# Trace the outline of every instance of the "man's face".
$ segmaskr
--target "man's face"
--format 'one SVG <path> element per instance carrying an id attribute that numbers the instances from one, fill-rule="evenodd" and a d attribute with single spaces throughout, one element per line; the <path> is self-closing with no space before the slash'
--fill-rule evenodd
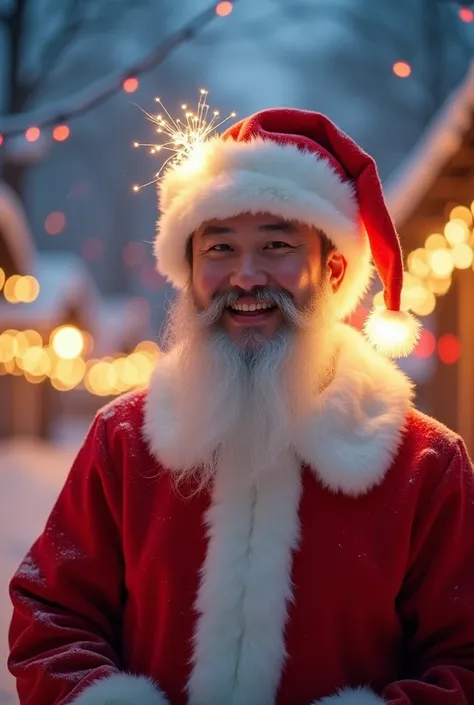
<path id="1" fill-rule="evenodd" d="M 194 235 L 192 245 L 192 288 L 195 300 L 200 310 L 204 310 L 219 296 L 232 292 L 239 296 L 237 302 L 224 310 L 219 325 L 236 343 L 249 333 L 267 341 L 273 338 L 285 324 L 284 314 L 279 306 L 270 301 L 265 303 L 265 289 L 289 297 L 296 310 L 302 311 L 314 301 L 320 287 L 322 276 L 328 276 L 330 285 L 333 291 L 337 289 L 344 274 L 345 264 L 339 253 L 331 254 L 328 262 L 323 263 L 321 253 L 321 237 L 315 228 L 294 222 L 288 222 L 269 214 L 244 214 L 230 219 L 207 221 Z"/>

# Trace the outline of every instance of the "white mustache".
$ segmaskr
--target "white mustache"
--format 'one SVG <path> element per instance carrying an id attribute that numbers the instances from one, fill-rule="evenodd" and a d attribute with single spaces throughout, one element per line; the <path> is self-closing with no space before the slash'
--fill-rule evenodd
<path id="1" fill-rule="evenodd" d="M 278 307 L 282 312 L 287 323 L 293 327 L 306 327 L 308 317 L 309 309 L 299 311 L 296 307 L 290 294 L 282 290 L 274 290 L 269 288 L 261 287 L 248 294 L 233 290 L 216 296 L 208 307 L 197 315 L 198 320 L 198 324 L 204 328 L 211 328 L 217 325 L 225 310 L 229 307 L 237 303 L 239 299 L 249 295 L 253 297 L 257 303 L 269 303 Z"/>

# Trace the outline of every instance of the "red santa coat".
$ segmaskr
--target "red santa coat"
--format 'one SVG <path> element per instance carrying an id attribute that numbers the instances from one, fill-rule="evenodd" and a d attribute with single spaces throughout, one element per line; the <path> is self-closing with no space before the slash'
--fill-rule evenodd
<path id="1" fill-rule="evenodd" d="M 460 437 L 410 407 L 411 386 L 393 364 L 377 356 L 356 333 L 341 327 L 341 348 L 335 378 L 314 406 L 313 412 L 295 434 L 294 447 L 271 477 L 252 490 L 241 488 L 235 474 L 219 468 L 212 491 L 193 492 L 190 484 L 176 491 L 171 469 L 164 464 L 160 447 L 168 454 L 178 421 L 172 403 L 172 367 L 159 367 L 148 391 L 124 396 L 97 415 L 44 530 L 10 584 L 14 610 L 10 633 L 10 668 L 17 680 L 21 705 L 272 705 L 466 705 L 474 703 L 474 485 L 472 467 Z"/>

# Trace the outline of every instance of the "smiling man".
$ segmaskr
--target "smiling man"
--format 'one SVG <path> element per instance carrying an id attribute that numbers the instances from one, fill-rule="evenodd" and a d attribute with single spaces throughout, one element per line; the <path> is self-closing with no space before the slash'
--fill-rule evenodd
<path id="1" fill-rule="evenodd" d="M 98 413 L 45 528 L 12 579 L 11 671 L 17 679 L 21 705 L 465 705 L 474 702 L 474 486 L 472 466 L 461 438 L 412 407 L 412 384 L 399 369 L 343 321 L 356 308 L 370 282 L 373 258 L 384 287 L 386 310 L 370 315 L 368 337 L 384 352 L 406 355 L 416 338 L 416 323 L 400 307 L 402 260 L 398 239 L 385 205 L 374 161 L 323 115 L 295 110 L 268 110 L 244 119 L 166 171 L 160 186 L 160 217 L 156 245 L 159 270 L 180 290 L 168 318 L 165 347 L 148 388 L 122 397 Z"/>

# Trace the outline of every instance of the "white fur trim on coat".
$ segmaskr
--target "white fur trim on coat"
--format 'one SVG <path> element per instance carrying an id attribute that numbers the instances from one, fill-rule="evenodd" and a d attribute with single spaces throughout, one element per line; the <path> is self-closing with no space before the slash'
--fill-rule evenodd
<path id="1" fill-rule="evenodd" d="M 359 332 L 342 324 L 339 328 L 339 352 L 334 379 L 316 400 L 312 411 L 294 433 L 294 446 L 300 456 L 314 471 L 323 484 L 332 491 L 355 496 L 364 494 L 381 482 L 394 459 L 401 442 L 407 415 L 410 409 L 413 393 L 413 385 L 394 363 L 375 351 Z"/>
<path id="2" fill-rule="evenodd" d="M 337 695 L 330 696 L 318 701 L 312 705 L 384 705 L 386 701 L 382 699 L 369 689 L 365 688 L 360 688 L 356 689 L 345 689 L 340 691 Z"/>
<path id="3" fill-rule="evenodd" d="M 219 705 L 226 702 L 235 705 L 274 705 L 285 658 L 284 629 L 287 617 L 287 606 L 292 597 L 291 576 L 292 557 L 299 540 L 299 524 L 298 513 L 301 490 L 300 465 L 293 453 L 281 458 L 281 465 L 259 479 L 257 487 L 248 481 L 247 473 L 239 473 L 238 458 L 230 462 L 224 455 L 218 468 L 214 484 L 211 506 L 206 516 L 209 543 L 202 571 L 202 579 L 195 606 L 199 616 L 194 638 L 193 669 L 188 685 L 189 705 Z"/>
<path id="4" fill-rule="evenodd" d="M 69 705 L 168 705 L 168 700 L 160 690 L 149 678 L 142 676 L 137 676 L 125 673 L 119 673 L 97 680 L 88 686 L 75 698 L 71 701 Z"/>
<path id="5" fill-rule="evenodd" d="M 189 279 L 189 266 L 185 256 L 188 239 L 199 226 L 210 219 L 227 219 L 246 212 L 255 213 L 267 212 L 288 220 L 294 220 L 322 229 L 347 260 L 347 268 L 343 283 L 338 292 L 337 311 L 341 319 L 352 312 L 368 288 L 372 273 L 370 249 L 368 239 L 360 220 L 353 184 L 341 179 L 327 161 L 310 152 L 304 152 L 293 145 L 281 145 L 269 140 L 255 139 L 250 142 L 238 142 L 216 138 L 202 145 L 192 158 L 166 171 L 159 187 L 160 215 L 155 246 L 159 271 L 177 287 L 183 287 Z"/>
<path id="6" fill-rule="evenodd" d="M 293 446 L 301 460 L 312 468 L 319 479 L 329 490 L 355 496 L 363 494 L 382 482 L 401 444 L 406 418 L 410 409 L 413 392 L 411 382 L 395 364 L 375 351 L 359 332 L 341 323 L 337 331 L 339 351 L 334 379 L 322 393 L 316 397 L 309 413 L 292 431 Z M 177 358 L 171 353 L 161 358 L 149 385 L 146 404 L 143 433 L 152 454 L 166 465 L 173 468 L 173 458 L 179 457 L 187 468 L 192 462 L 197 465 L 203 460 L 194 449 L 183 443 L 180 431 L 180 415 L 174 403 L 174 380 L 179 373 Z M 206 453 L 212 452 L 213 448 L 206 448 Z"/>

